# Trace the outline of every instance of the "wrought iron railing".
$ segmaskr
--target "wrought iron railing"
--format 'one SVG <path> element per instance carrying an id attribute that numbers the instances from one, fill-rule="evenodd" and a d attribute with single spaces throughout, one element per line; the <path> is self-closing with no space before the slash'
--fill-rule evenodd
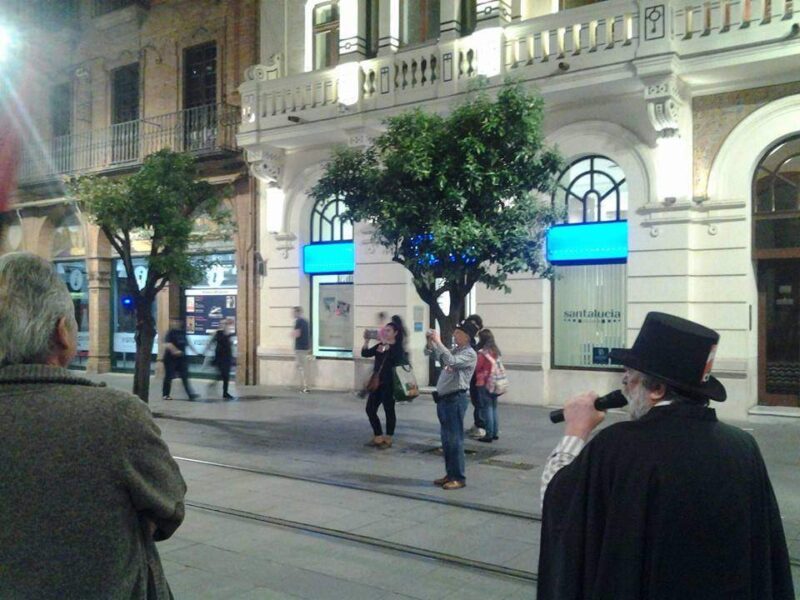
<path id="1" fill-rule="evenodd" d="M 98 172 L 137 165 L 148 155 L 164 148 L 201 155 L 236 150 L 235 133 L 240 120 L 240 108 L 229 105 L 221 104 L 196 107 L 174 113 L 115 124 L 108 128 L 58 137 L 40 144 L 31 141 L 24 149 L 18 175 L 19 184 L 28 184 L 51 180 L 57 177 Z"/>

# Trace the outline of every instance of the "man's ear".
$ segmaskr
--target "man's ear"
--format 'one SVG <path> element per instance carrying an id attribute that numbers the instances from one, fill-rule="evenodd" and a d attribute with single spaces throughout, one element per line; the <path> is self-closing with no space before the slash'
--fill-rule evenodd
<path id="1" fill-rule="evenodd" d="M 657 403 L 663 400 L 666 394 L 667 388 L 665 384 L 659 384 L 656 388 L 652 390 L 648 390 L 650 399 L 653 403 Z"/>
<path id="2" fill-rule="evenodd" d="M 55 341 L 62 350 L 71 347 L 71 343 L 72 333 L 68 323 L 67 322 L 66 317 L 61 317 L 57 322 L 55 331 L 54 333 Z"/>

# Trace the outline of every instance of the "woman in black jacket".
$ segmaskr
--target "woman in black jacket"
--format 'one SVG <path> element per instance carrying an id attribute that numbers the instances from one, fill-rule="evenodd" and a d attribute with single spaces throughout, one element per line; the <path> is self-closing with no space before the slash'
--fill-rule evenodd
<path id="1" fill-rule="evenodd" d="M 380 330 L 378 344 L 369 347 L 368 330 L 364 334 L 364 344 L 361 351 L 361 357 L 375 357 L 371 382 L 377 380 L 377 387 L 373 386 L 369 393 L 366 406 L 366 411 L 375 437 L 366 445 L 384 449 L 391 447 L 396 423 L 394 391 L 394 367 L 408 363 L 404 348 L 405 338 L 405 330 L 400 317 L 396 315 Z M 378 407 L 383 404 L 386 420 L 386 436 L 383 433 L 380 420 L 377 413 Z"/>

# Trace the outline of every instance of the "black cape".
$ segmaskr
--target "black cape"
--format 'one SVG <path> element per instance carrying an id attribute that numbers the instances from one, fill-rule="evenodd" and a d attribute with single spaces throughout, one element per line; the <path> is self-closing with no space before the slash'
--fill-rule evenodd
<path id="1" fill-rule="evenodd" d="M 651 409 L 641 420 L 616 424 L 602 430 L 570 465 L 561 469 L 549 483 L 544 500 L 537 600 L 603 599 L 612 600 L 678 599 L 682 600 L 795 599 L 788 554 L 777 502 L 757 444 L 750 434 L 717 421 L 714 409 L 678 403 Z"/>

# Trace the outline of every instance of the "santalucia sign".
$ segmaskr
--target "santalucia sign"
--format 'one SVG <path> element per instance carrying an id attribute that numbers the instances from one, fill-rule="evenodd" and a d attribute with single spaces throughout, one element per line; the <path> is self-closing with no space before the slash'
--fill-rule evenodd
<path id="1" fill-rule="evenodd" d="M 621 321 L 622 315 L 620 310 L 610 310 L 584 309 L 582 310 L 564 310 L 562 318 L 564 322 L 588 322 L 611 323 L 617 323 Z"/>

